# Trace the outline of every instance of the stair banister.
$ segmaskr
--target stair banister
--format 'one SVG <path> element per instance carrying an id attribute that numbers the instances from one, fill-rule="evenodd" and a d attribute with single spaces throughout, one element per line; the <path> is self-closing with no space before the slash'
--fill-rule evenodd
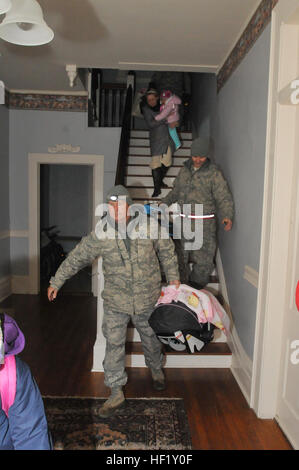
<path id="1" fill-rule="evenodd" d="M 124 112 L 122 124 L 122 129 L 121 133 L 119 150 L 115 181 L 115 185 L 125 185 L 125 170 L 127 162 L 129 145 L 130 138 L 131 122 L 132 103 L 133 97 L 133 92 L 132 87 L 133 86 L 129 85 L 127 92 Z"/>

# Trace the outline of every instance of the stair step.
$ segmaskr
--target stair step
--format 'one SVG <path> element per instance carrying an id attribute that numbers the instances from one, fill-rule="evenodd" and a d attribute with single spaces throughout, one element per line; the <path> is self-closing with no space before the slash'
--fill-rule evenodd
<path id="1" fill-rule="evenodd" d="M 130 135 L 131 138 L 149 138 L 149 131 L 145 130 L 133 130 L 135 129 L 131 130 Z M 179 130 L 179 134 L 181 138 L 181 139 L 192 140 L 192 132 L 180 132 Z"/>
<path id="2" fill-rule="evenodd" d="M 127 163 L 130 165 L 140 164 L 147 165 L 149 166 L 151 161 L 151 156 L 149 155 L 128 155 L 128 159 Z M 174 155 L 173 158 L 173 164 L 177 166 L 178 165 L 182 166 L 186 160 L 189 158 L 185 156 L 178 156 Z"/>
<path id="3" fill-rule="evenodd" d="M 131 136 L 130 140 L 130 144 L 129 145 L 133 147 L 133 146 L 149 147 L 150 145 L 150 143 L 149 138 L 143 138 L 137 137 L 139 138 L 132 138 Z M 184 139 L 181 138 L 181 141 L 182 147 L 187 148 L 191 148 L 192 142 L 192 140 Z"/>
<path id="4" fill-rule="evenodd" d="M 134 175 L 141 177 L 148 176 L 152 177 L 152 171 L 148 164 L 141 164 L 131 165 L 131 164 L 126 166 L 126 175 L 129 176 L 136 176 Z M 175 165 L 169 168 L 167 173 L 167 177 L 171 176 L 176 177 L 183 166 Z"/>
<path id="5" fill-rule="evenodd" d="M 130 323 L 129 324 L 127 331 L 127 341 L 130 342 L 135 342 L 139 343 L 141 341 L 140 336 L 136 328 Z M 227 340 L 226 336 L 223 331 L 219 329 L 215 329 L 214 332 L 214 338 L 212 342 L 213 343 L 221 343 L 223 344 L 227 342 Z"/>
<path id="6" fill-rule="evenodd" d="M 193 355 L 232 355 L 231 351 L 227 343 L 221 343 L 211 342 L 206 344 L 200 352 L 194 352 Z M 142 342 L 126 342 L 126 354 L 139 354 L 143 355 Z M 179 353 L 169 348 L 165 349 L 165 354 L 170 355 L 177 354 Z M 183 351 L 178 354 L 183 355 L 190 356 L 189 352 Z"/>
<path id="7" fill-rule="evenodd" d="M 165 368 L 230 368 L 232 360 L 232 354 L 227 344 L 228 343 L 209 343 L 199 352 L 191 354 L 187 352 L 180 352 L 165 350 Z M 126 366 L 131 367 L 146 367 L 141 343 L 127 342 L 126 345 Z"/>
<path id="8" fill-rule="evenodd" d="M 130 187 L 153 187 L 153 180 L 152 176 L 141 175 L 131 175 L 125 177 L 125 186 L 129 188 Z M 172 176 L 165 176 L 163 180 L 165 184 L 166 184 L 170 187 L 172 187 L 175 179 L 175 176 L 171 177 Z"/>
<path id="9" fill-rule="evenodd" d="M 146 155 L 150 156 L 151 155 L 151 151 L 149 146 L 130 146 L 129 149 L 129 156 L 138 155 Z M 174 151 L 174 155 L 184 157 L 189 157 L 190 155 L 190 148 L 186 148 L 182 147 L 175 152 Z"/>
<path id="10" fill-rule="evenodd" d="M 163 189 L 161 191 L 159 198 L 152 198 L 151 196 L 153 192 L 153 187 L 146 187 L 126 186 L 129 191 L 130 195 L 133 200 L 148 201 L 150 200 L 155 201 L 159 200 L 167 195 L 171 188 Z"/>

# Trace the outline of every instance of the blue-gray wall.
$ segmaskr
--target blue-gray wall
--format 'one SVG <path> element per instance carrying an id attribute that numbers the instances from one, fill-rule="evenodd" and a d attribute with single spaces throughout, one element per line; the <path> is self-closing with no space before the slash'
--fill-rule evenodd
<path id="1" fill-rule="evenodd" d="M 215 122 L 215 116 L 217 104 L 217 86 L 215 74 L 191 73 L 192 93 L 191 107 L 192 113 L 192 131 L 193 139 L 200 137 L 208 137 L 213 135 Z"/>
<path id="2" fill-rule="evenodd" d="M 219 235 L 220 249 L 228 290 L 229 298 L 235 326 L 242 344 L 249 357 L 253 357 L 255 327 L 257 299 L 257 289 L 243 278 L 245 264 L 259 272 L 259 265 L 263 200 L 266 133 L 267 117 L 270 40 L 271 29 L 269 25 L 219 93 L 217 103 L 217 115 L 216 132 L 214 136 L 215 144 L 215 157 L 228 180 L 234 197 L 236 208 L 236 217 L 232 233 L 225 233 L 221 229 Z"/>
<path id="3" fill-rule="evenodd" d="M 48 147 L 52 147 L 58 144 L 69 144 L 80 147 L 80 154 L 89 154 L 104 155 L 104 195 L 114 183 L 115 173 L 121 128 L 87 128 L 87 118 L 86 113 L 27 110 L 17 110 L 9 109 L 9 124 L 10 128 L 9 139 L 10 171 L 9 175 L 10 193 L 10 230 L 28 230 L 28 153 L 48 153 Z M 11 244 L 12 275 L 28 275 L 28 238 L 13 238 Z"/>
<path id="4" fill-rule="evenodd" d="M 10 227 L 9 218 L 9 113 L 8 108 L 4 105 L 0 105 L 0 183 L 0 234 L 3 234 L 0 238 L 0 279 L 10 275 L 10 241 L 8 236 L 4 238 L 4 233 L 9 231 Z"/>

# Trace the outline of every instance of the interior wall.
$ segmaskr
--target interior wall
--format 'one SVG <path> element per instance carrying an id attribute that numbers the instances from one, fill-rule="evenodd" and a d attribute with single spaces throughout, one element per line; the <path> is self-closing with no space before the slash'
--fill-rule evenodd
<path id="1" fill-rule="evenodd" d="M 9 109 L 4 105 L 0 105 L 0 143 L 1 141 L 0 150 L 0 279 L 10 275 L 10 245 L 9 232 L 10 228 L 9 213 Z"/>
<path id="2" fill-rule="evenodd" d="M 192 133 L 193 139 L 200 137 L 211 137 L 214 133 L 215 117 L 217 102 L 217 91 L 216 74 L 193 73 L 191 74 L 192 94 L 191 104 L 192 122 Z M 212 158 L 214 154 L 214 146 L 212 141 L 211 150 Z"/>
<path id="3" fill-rule="evenodd" d="M 257 299 L 257 288 L 244 279 L 244 270 L 246 265 L 258 273 L 260 252 L 263 199 L 268 93 L 270 43 L 271 26 L 268 25 L 253 47 L 218 94 L 217 103 L 217 119 L 214 136 L 216 161 L 222 168 L 231 188 L 234 197 L 236 212 L 233 230 L 229 233 L 219 230 L 219 243 L 234 323 L 243 347 L 249 357 L 253 358 L 254 341 Z"/>
<path id="4" fill-rule="evenodd" d="M 49 149 L 62 144 L 70 145 L 74 148 L 79 147 L 80 154 L 104 155 L 104 186 L 103 190 L 104 196 L 114 184 L 120 138 L 121 128 L 87 128 L 87 114 L 82 112 L 64 112 L 29 110 L 19 110 L 9 109 L 10 137 L 9 141 L 10 167 L 9 177 L 10 191 L 10 210 L 11 230 L 20 234 L 16 237 L 11 237 L 12 275 L 28 276 L 28 237 L 22 234 L 28 230 L 28 197 L 30 189 L 28 185 L 28 153 L 49 153 Z"/>

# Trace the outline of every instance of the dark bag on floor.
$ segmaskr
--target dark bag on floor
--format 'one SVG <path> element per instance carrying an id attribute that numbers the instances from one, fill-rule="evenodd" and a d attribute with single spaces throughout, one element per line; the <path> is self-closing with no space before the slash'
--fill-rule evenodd
<path id="1" fill-rule="evenodd" d="M 149 324 L 154 331 L 161 342 L 176 351 L 183 351 L 187 350 L 190 354 L 200 350 L 213 339 L 213 333 L 215 326 L 210 323 L 199 323 L 196 314 L 182 302 L 173 302 L 169 304 L 164 304 L 162 303 L 156 306 L 149 320 Z"/>

